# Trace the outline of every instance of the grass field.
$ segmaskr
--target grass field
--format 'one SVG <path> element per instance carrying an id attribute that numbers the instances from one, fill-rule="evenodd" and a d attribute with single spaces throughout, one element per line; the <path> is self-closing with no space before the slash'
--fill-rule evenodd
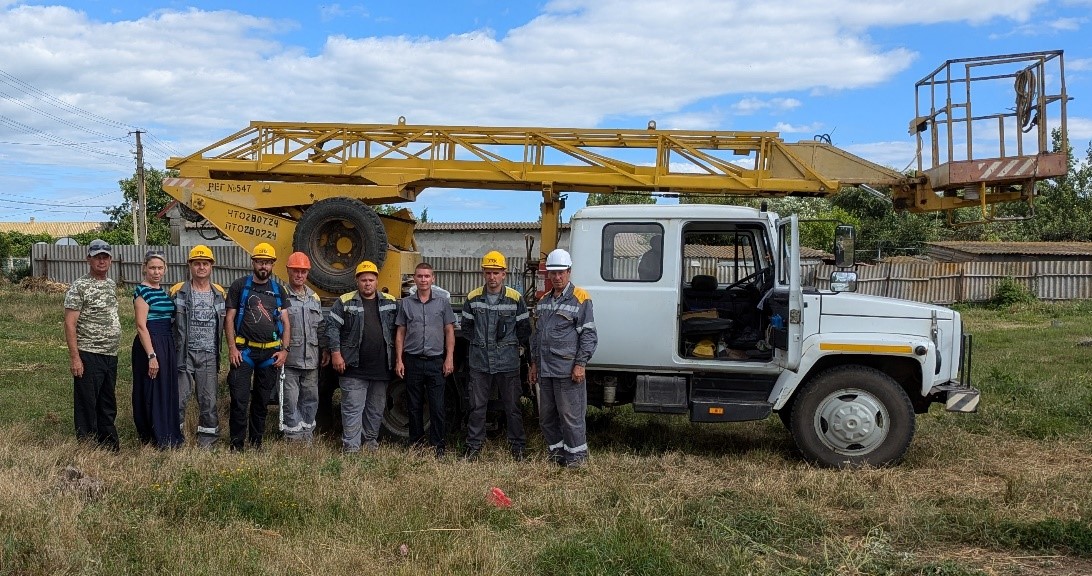
<path id="1" fill-rule="evenodd" d="M 919 418 L 918 434 L 903 465 L 891 469 L 848 471 L 820 470 L 802 463 L 778 419 L 734 425 L 695 425 L 676 418 L 652 418 L 623 409 L 590 414 L 592 465 L 579 472 L 560 470 L 542 460 L 511 463 L 502 442 L 492 441 L 482 462 L 437 461 L 388 444 L 376 455 L 343 456 L 334 441 L 308 448 L 272 441 L 262 453 L 208 452 L 190 448 L 165 453 L 137 446 L 131 418 L 128 348 L 133 336 L 131 308 L 123 305 L 124 336 L 118 393 L 123 452 L 113 455 L 77 445 L 72 433 L 71 386 L 61 325 L 61 296 L 25 292 L 9 286 L 0 289 L 0 574 L 536 574 L 932 574 L 1092 574 L 1092 303 L 1042 305 L 1000 310 L 962 309 L 969 330 L 975 334 L 974 379 L 983 392 L 981 412 L 972 415 L 946 414 L 938 407 Z M 493 486 L 503 489 L 515 503 L 509 510 L 489 505 L 487 495 Z M 83 483 L 64 480 L 68 465 L 88 475 Z M 532 448 L 542 453 L 542 442 L 531 420 Z"/>

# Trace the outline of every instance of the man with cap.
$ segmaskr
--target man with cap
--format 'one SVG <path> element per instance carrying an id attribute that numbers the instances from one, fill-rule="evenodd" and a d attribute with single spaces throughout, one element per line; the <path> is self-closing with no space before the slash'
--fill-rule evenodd
<path id="1" fill-rule="evenodd" d="M 468 294 L 462 310 L 462 332 L 469 338 L 468 379 L 469 407 L 465 459 L 472 461 L 478 458 L 485 439 L 486 410 L 493 386 L 497 387 L 505 410 L 508 442 L 513 458 L 523 461 L 526 442 L 521 406 L 520 355 L 521 346 L 526 346 L 531 330 L 528 311 L 522 295 L 516 290 L 505 285 L 506 273 L 506 259 L 499 251 L 491 251 L 484 256 L 481 264 L 485 283 Z"/>
<path id="2" fill-rule="evenodd" d="M 229 425 L 230 433 L 230 446 L 233 451 L 242 451 L 249 435 L 250 446 L 260 448 L 262 444 L 268 408 L 279 375 L 288 356 L 291 331 L 287 310 L 290 301 L 287 291 L 271 274 L 276 258 L 274 247 L 267 243 L 259 243 L 252 252 L 252 273 L 233 282 L 228 291 L 224 327 L 229 349 L 230 368 L 228 381 L 231 404 Z"/>
<path id="3" fill-rule="evenodd" d="M 220 361 L 221 339 L 226 311 L 226 292 L 222 286 L 211 281 L 215 259 L 210 247 L 198 244 L 190 250 L 188 256 L 189 279 L 171 286 L 167 293 L 175 303 L 174 329 L 177 352 L 180 420 L 185 427 L 185 415 L 190 397 L 195 391 L 199 410 L 196 438 L 198 447 L 211 448 L 219 438 L 217 402 Z"/>
<path id="4" fill-rule="evenodd" d="M 587 459 L 586 424 L 587 396 L 585 367 L 595 351 L 597 340 L 590 294 L 570 282 L 572 261 L 569 252 L 557 248 L 547 256 L 546 264 L 548 292 L 540 299 L 536 307 L 536 323 L 531 340 L 530 382 L 539 382 L 540 425 L 551 457 L 555 463 L 568 467 L 582 467 Z"/>
<path id="5" fill-rule="evenodd" d="M 326 328 L 333 369 L 340 375 L 339 384 L 342 391 L 341 405 L 343 428 L 342 449 L 348 453 L 358 452 L 362 445 L 369 451 L 377 450 L 379 429 L 386 403 L 386 391 L 391 380 L 394 363 L 394 336 L 397 301 L 392 295 L 377 290 L 379 269 L 373 262 L 363 261 L 356 268 L 357 290 L 344 294 L 334 302 Z"/>
<path id="6" fill-rule="evenodd" d="M 448 299 L 433 292 L 432 285 L 434 280 L 433 269 L 430 264 L 422 262 L 415 268 L 414 279 L 416 292 L 400 301 L 396 321 L 395 346 L 395 374 L 405 380 L 408 398 L 410 444 L 418 445 L 424 440 L 423 405 L 426 395 L 429 403 L 429 442 L 434 449 L 437 459 L 445 456 L 445 401 L 446 377 L 453 372 L 454 336 L 455 317 Z"/>
<path id="7" fill-rule="evenodd" d="M 325 366 L 330 360 L 325 344 L 324 320 L 320 297 L 306 284 L 311 266 L 309 257 L 302 252 L 294 252 L 288 257 L 287 266 L 289 279 L 288 290 L 291 305 L 287 307 L 291 337 L 281 383 L 281 417 L 280 428 L 287 440 L 310 443 L 313 439 L 318 401 L 318 373 L 320 365 Z"/>
<path id="8" fill-rule="evenodd" d="M 89 245 L 87 255 L 89 273 L 77 279 L 70 286 L 64 298 L 64 331 L 70 359 L 70 370 L 73 377 L 74 393 L 74 422 L 77 439 L 94 440 L 101 447 L 114 451 L 120 449 L 119 438 L 115 423 L 117 411 L 116 395 L 117 361 L 121 330 L 118 314 L 117 285 L 107 275 L 112 262 L 112 247 L 103 240 L 95 239 Z"/>

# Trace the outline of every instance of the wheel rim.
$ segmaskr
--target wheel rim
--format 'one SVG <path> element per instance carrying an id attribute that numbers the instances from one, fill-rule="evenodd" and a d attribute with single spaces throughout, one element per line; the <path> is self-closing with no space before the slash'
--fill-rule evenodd
<path id="1" fill-rule="evenodd" d="M 333 219 L 323 222 L 310 239 L 309 246 L 315 265 L 323 267 L 328 273 L 340 273 L 353 269 L 363 257 L 365 246 L 364 240 L 354 226 L 348 221 L 337 219 Z"/>
<path id="2" fill-rule="evenodd" d="M 887 408 L 875 395 L 861 389 L 847 389 L 834 392 L 821 401 L 816 411 L 813 423 L 817 437 L 829 448 L 840 454 L 849 455 L 858 455 L 870 453 L 883 443 L 888 434 L 890 420 Z"/>

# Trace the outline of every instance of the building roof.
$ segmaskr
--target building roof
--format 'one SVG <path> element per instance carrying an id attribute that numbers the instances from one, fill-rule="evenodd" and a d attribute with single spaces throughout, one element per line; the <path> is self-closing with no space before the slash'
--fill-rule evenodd
<path id="1" fill-rule="evenodd" d="M 1008 255 L 1031 256 L 1092 256 L 1092 242 L 990 242 L 968 241 L 925 242 L 927 248 L 936 247 L 946 250 L 960 252 L 973 255 Z"/>
<path id="2" fill-rule="evenodd" d="M 420 231 L 469 231 L 492 230 L 523 230 L 536 231 L 541 228 L 539 222 L 418 222 L 415 226 L 415 230 Z M 569 229 L 569 224 L 563 222 L 560 226 L 561 229 Z"/>
<path id="3" fill-rule="evenodd" d="M 0 232 L 17 232 L 30 235 L 35 234 L 47 234 L 55 238 L 59 238 L 88 232 L 101 230 L 103 225 L 101 222 L 50 222 L 46 221 L 40 222 L 31 217 L 30 222 L 0 222 Z"/>

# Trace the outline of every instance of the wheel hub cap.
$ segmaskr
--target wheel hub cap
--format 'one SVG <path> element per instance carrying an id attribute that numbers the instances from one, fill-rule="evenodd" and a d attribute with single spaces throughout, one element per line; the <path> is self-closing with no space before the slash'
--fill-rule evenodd
<path id="1" fill-rule="evenodd" d="M 881 443 L 887 435 L 888 414 L 883 404 L 874 396 L 862 390 L 843 390 L 830 395 L 821 402 L 815 416 L 815 426 L 817 434 L 829 448 L 843 454 L 859 454 L 869 452 Z"/>

